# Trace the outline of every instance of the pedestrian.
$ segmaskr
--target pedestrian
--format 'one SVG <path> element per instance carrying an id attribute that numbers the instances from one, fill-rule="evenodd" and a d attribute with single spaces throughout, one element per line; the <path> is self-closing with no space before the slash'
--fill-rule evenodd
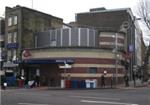
<path id="1" fill-rule="evenodd" d="M 7 76 L 3 75 L 1 77 L 1 85 L 2 89 L 4 89 L 5 90 L 7 86 L 6 77 Z"/>
<path id="2" fill-rule="evenodd" d="M 35 80 L 37 88 L 38 87 L 40 86 L 40 76 L 36 75 Z"/>
<path id="3" fill-rule="evenodd" d="M 111 88 L 113 88 L 113 82 L 114 78 L 113 75 L 109 78 L 111 79 L 110 83 L 111 81 Z"/>
<path id="4" fill-rule="evenodd" d="M 101 87 L 104 87 L 105 89 L 105 78 L 103 74 L 101 77 Z"/>
<path id="5" fill-rule="evenodd" d="M 129 85 L 129 79 L 128 75 L 125 75 L 124 78 L 125 82 L 125 86 L 128 87 Z"/>
<path id="6" fill-rule="evenodd" d="M 54 80 L 53 76 L 50 80 L 50 86 L 53 87 L 54 85 Z"/>

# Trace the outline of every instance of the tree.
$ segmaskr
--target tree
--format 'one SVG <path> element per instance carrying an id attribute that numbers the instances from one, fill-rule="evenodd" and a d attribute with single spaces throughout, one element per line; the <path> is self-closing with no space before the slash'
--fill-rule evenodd
<path id="1" fill-rule="evenodd" d="M 147 28 L 149 33 L 150 33 L 150 1 L 148 0 L 139 0 L 137 11 L 138 16 L 139 16 L 144 24 Z M 149 60 L 148 62 L 150 55 L 150 43 L 146 51 L 144 59 L 143 70 L 144 81 L 146 81 L 148 78 L 148 66 Z"/>
<path id="2" fill-rule="evenodd" d="M 137 13 L 140 17 L 145 25 L 148 29 L 149 31 L 150 29 L 150 1 L 146 0 L 139 0 Z"/>

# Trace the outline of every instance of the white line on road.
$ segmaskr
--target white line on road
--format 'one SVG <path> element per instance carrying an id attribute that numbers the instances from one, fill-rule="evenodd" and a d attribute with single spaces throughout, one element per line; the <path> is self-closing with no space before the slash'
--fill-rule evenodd
<path id="1" fill-rule="evenodd" d="M 50 105 L 48 104 L 43 104 L 31 103 L 17 103 L 20 105 Z"/>
<path id="2" fill-rule="evenodd" d="M 108 104 L 121 105 L 139 105 L 137 104 L 125 103 L 116 102 L 104 101 L 98 101 L 86 100 L 82 100 L 79 102 L 86 103 L 94 103 L 101 104 L 99 103 L 104 104 Z"/>
<path id="3" fill-rule="evenodd" d="M 89 96 L 91 97 L 87 96 L 69 96 L 71 97 L 78 98 L 82 98 L 86 99 L 84 98 L 89 99 L 97 99 L 110 100 L 121 100 L 118 98 L 112 98 L 100 97 L 93 97 Z"/>

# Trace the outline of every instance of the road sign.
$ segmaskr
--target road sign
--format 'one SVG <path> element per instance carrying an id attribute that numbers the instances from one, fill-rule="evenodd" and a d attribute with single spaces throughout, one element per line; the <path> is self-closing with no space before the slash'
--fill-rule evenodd
<path id="1" fill-rule="evenodd" d="M 59 68 L 72 68 L 72 66 L 68 64 L 64 64 L 66 65 L 60 65 Z"/>
<path id="2" fill-rule="evenodd" d="M 125 21 L 122 23 L 122 27 L 126 29 L 129 29 L 130 25 L 128 21 Z"/>

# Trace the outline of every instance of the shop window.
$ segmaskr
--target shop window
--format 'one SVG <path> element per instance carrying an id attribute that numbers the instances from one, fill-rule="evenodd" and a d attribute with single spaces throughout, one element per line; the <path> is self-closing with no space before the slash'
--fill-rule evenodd
<path id="1" fill-rule="evenodd" d="M 13 58 L 12 57 L 13 61 L 16 60 L 16 50 L 14 50 L 12 51 L 13 55 L 12 54 Z"/>
<path id="2" fill-rule="evenodd" d="M 16 43 L 17 41 L 17 32 L 14 32 L 13 37 L 13 42 Z"/>
<path id="3" fill-rule="evenodd" d="M 12 43 L 12 33 L 8 33 L 8 43 Z"/>
<path id="4" fill-rule="evenodd" d="M 9 50 L 7 52 L 7 60 L 10 61 L 12 60 L 12 52 L 13 51 Z"/>
<path id="5" fill-rule="evenodd" d="M 95 67 L 91 67 L 88 69 L 88 73 L 96 74 L 97 72 L 97 68 Z"/>

